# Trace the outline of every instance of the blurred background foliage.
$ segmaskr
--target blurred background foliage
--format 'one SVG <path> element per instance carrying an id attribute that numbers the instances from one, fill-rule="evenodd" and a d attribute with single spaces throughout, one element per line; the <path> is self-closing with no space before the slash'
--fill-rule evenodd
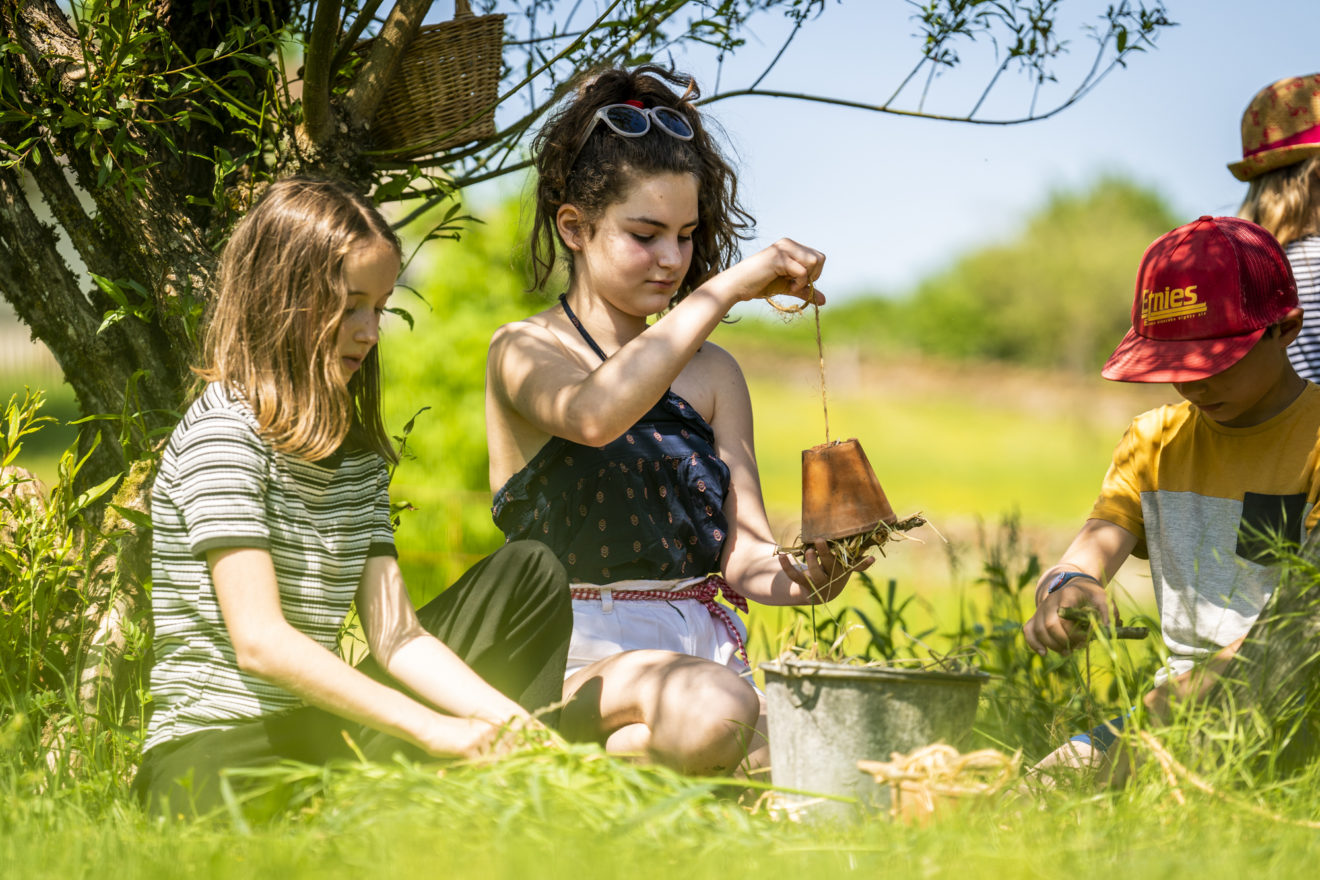
<path id="1" fill-rule="evenodd" d="M 391 316 L 382 330 L 385 420 L 396 437 L 413 420 L 393 489 L 393 502 L 411 506 L 401 512 L 398 543 L 413 592 L 427 598 L 457 578 L 469 565 L 498 546 L 502 538 L 491 520 L 484 412 L 484 377 L 487 346 L 495 328 L 544 308 L 542 297 L 527 293 L 519 230 L 520 205 L 514 200 L 482 207 L 480 222 L 470 222 L 457 239 L 421 248 L 405 269 L 402 286 L 393 296 L 392 305 L 408 314 Z M 423 217 L 414 228 L 423 232 L 431 227 Z"/>
<path id="2" fill-rule="evenodd" d="M 916 353 L 959 361 L 988 361 L 1086 374 L 1096 372 L 1129 327 L 1135 272 L 1146 245 L 1181 222 L 1155 191 L 1119 176 L 1104 176 L 1082 191 L 1057 191 L 1016 230 L 1008 230 L 999 241 L 951 257 L 948 267 L 922 280 L 914 289 L 891 295 L 868 293 L 837 300 L 829 307 L 829 340 L 835 343 L 855 343 L 895 353 Z M 814 329 L 803 324 L 791 334 L 798 345 L 814 349 Z M 748 321 L 750 335 L 763 335 L 762 327 Z M 829 295 L 828 266 L 821 287 Z M 884 242 L 876 242 L 876 254 L 884 254 Z"/>

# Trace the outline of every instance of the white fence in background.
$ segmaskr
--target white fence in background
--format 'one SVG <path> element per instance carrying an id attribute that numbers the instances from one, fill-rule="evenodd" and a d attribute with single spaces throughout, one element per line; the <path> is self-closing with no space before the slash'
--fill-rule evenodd
<path id="1" fill-rule="evenodd" d="M 44 345 L 31 339 L 27 328 L 19 324 L 0 325 L 0 382 L 17 375 L 30 380 L 43 380 L 62 381 L 62 373 L 56 361 Z"/>

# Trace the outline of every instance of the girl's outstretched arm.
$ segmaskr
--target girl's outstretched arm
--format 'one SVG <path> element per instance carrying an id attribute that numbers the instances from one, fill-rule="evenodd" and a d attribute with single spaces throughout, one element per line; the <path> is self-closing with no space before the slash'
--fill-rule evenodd
<path id="1" fill-rule="evenodd" d="M 824 300 L 811 286 L 823 267 L 824 255 L 786 238 L 714 277 L 689 294 L 680 304 L 615 352 L 603 364 L 580 362 L 567 353 L 558 337 L 548 328 L 527 320 L 501 328 L 493 337 L 488 362 L 488 385 L 497 406 L 513 411 L 539 432 L 590 446 L 601 446 L 619 437 L 661 397 L 734 304 L 759 297 L 784 294 L 823 304 Z"/>
<path id="2" fill-rule="evenodd" d="M 764 504 L 754 446 L 752 409 L 745 379 L 733 356 L 712 344 L 708 357 L 708 376 L 714 384 L 714 409 L 710 422 L 715 431 L 717 455 L 730 467 L 730 488 L 723 507 L 731 530 L 725 542 L 722 570 L 730 585 L 742 595 L 767 605 L 814 604 L 831 600 L 841 592 L 853 572 L 868 569 L 874 560 L 869 556 L 848 568 L 833 557 L 824 541 L 806 554 L 806 568 L 799 568 L 788 555 L 777 553 Z"/>
<path id="3" fill-rule="evenodd" d="M 417 618 L 396 559 L 387 555 L 368 558 L 356 599 L 358 609 L 373 658 L 395 679 L 432 704 L 458 717 L 482 719 L 501 726 L 512 718 L 529 718 L 527 711 L 484 680 L 445 644 L 424 630 Z"/>
<path id="4" fill-rule="evenodd" d="M 270 682 L 331 713 L 413 743 L 431 755 L 475 756 L 486 752 L 497 740 L 500 728 L 490 720 L 446 716 L 427 707 L 399 691 L 368 678 L 289 624 L 282 613 L 274 567 L 268 550 L 252 548 L 231 548 L 208 551 L 207 557 L 220 607 L 241 670 Z"/>

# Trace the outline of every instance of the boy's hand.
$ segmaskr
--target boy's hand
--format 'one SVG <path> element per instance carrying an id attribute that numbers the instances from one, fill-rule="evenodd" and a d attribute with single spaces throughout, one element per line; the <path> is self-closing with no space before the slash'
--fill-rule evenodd
<path id="1" fill-rule="evenodd" d="M 1070 580 L 1060 589 L 1042 599 L 1034 615 L 1024 624 L 1023 629 L 1028 646 L 1043 657 L 1050 649 L 1065 655 L 1087 640 L 1087 628 L 1085 624 L 1066 620 L 1059 615 L 1063 608 L 1074 608 L 1085 611 L 1091 610 L 1100 624 L 1107 627 L 1111 623 L 1106 592 L 1099 583 L 1088 578 L 1077 577 Z"/>
<path id="2" fill-rule="evenodd" d="M 1046 571 L 1037 583 L 1037 611 L 1023 627 L 1028 646 L 1043 657 L 1050 649 L 1066 655 L 1088 637 L 1088 621 L 1074 622 L 1061 619 L 1059 610 L 1071 607 L 1083 613 L 1093 613 L 1100 626 L 1109 627 L 1111 619 L 1107 594 L 1099 581 L 1111 579 L 1137 544 L 1137 535 L 1108 520 L 1092 518 L 1087 520 L 1057 564 Z M 1047 590 L 1060 579 L 1065 581 L 1051 595 Z"/>

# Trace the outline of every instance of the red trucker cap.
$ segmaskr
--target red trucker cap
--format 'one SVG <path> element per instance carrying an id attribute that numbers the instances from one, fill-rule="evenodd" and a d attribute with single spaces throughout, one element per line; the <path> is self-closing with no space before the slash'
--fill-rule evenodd
<path id="1" fill-rule="evenodd" d="M 1119 381 L 1156 383 L 1194 381 L 1222 372 L 1243 357 L 1270 327 L 1298 305 L 1296 285 L 1287 257 L 1275 238 L 1260 226 L 1237 218 L 1203 216 L 1160 237 L 1146 249 L 1139 268 L 1132 311 L 1132 327 L 1101 370 L 1105 378 Z"/>

